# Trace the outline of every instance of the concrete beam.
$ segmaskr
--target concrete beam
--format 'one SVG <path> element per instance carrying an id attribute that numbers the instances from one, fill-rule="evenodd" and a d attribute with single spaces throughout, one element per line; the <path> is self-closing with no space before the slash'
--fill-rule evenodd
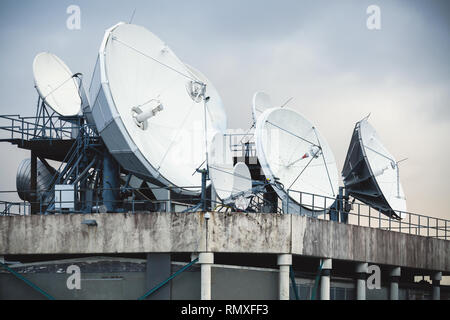
<path id="1" fill-rule="evenodd" d="M 207 231 L 203 213 L 147 213 L 145 214 L 107 214 L 69 215 L 63 214 L 47 216 L 39 215 L 7 217 L 0 217 L 0 255 L 17 254 L 80 254 L 137 253 L 202 252 L 288 254 L 321 257 L 357 262 L 366 261 L 371 264 L 388 265 L 434 271 L 450 272 L 450 245 L 449 241 L 372 228 L 350 225 L 295 215 L 230 213 L 211 213 Z M 81 224 L 84 219 L 97 220 L 98 227 L 94 227 Z M 204 246 L 208 238 L 208 251 Z"/>

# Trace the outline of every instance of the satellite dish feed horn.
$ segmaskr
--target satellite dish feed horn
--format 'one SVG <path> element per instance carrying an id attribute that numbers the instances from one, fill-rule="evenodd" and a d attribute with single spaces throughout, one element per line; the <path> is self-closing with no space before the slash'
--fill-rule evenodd
<path id="1" fill-rule="evenodd" d="M 147 121 L 149 119 L 153 117 L 159 112 L 163 110 L 163 107 L 160 101 L 153 99 L 147 103 L 141 106 L 137 106 L 132 108 L 131 110 L 133 114 L 133 117 L 135 121 L 137 126 L 141 128 L 142 130 L 146 130 L 148 126 Z"/>

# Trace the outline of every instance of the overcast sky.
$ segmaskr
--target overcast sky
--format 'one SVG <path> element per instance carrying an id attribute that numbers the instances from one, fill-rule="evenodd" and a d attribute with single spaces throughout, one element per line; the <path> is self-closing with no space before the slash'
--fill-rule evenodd
<path id="1" fill-rule="evenodd" d="M 294 98 L 289 106 L 298 111 L 317 126 L 332 148 L 341 171 L 355 123 L 371 112 L 370 120 L 387 147 L 397 159 L 408 158 L 401 166 L 401 178 L 407 199 L 408 211 L 434 216 L 450 218 L 450 170 L 449 161 L 450 107 L 449 103 L 450 75 L 450 1 L 377 0 L 331 1 L 166 1 L 2 1 L 0 5 L 0 71 L 1 114 L 34 115 L 38 95 L 33 87 L 32 64 L 34 56 L 41 51 L 49 51 L 61 57 L 74 72 L 82 72 L 89 83 L 104 30 L 120 21 L 129 21 L 135 8 L 133 23 L 145 26 L 168 44 L 180 59 L 204 72 L 219 90 L 226 108 L 229 128 L 249 128 L 251 121 L 251 100 L 255 90 L 270 93 L 275 104 L 283 104 L 290 96 Z M 15 190 L 15 173 L 20 160 L 30 154 L 2 142 L 0 149 L 2 156 L 0 171 L 0 190 Z M 65 11 L 69 5 L 78 5 L 81 10 L 81 30 L 69 30 L 65 24 L 69 16 Z M 368 6 L 375 4 L 381 9 L 381 30 L 369 30 L 366 25 Z"/>

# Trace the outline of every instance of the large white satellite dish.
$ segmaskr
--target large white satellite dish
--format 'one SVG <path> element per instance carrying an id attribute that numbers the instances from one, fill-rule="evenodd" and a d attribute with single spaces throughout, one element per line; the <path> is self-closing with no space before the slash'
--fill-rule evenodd
<path id="1" fill-rule="evenodd" d="M 81 100 L 79 92 L 79 87 L 74 75 L 63 61 L 55 55 L 47 52 L 44 52 L 37 55 L 33 62 L 33 72 L 36 89 L 46 105 L 62 116 L 73 116 L 79 114 L 81 107 Z"/>
<path id="2" fill-rule="evenodd" d="M 283 209 L 289 213 L 316 215 L 323 212 L 331 206 L 338 192 L 338 174 L 334 156 L 330 148 L 319 132 L 311 123 L 298 113 L 288 108 L 272 108 L 263 112 L 259 118 L 256 125 L 255 136 L 257 156 L 267 179 L 272 182 L 278 181 L 273 186 L 283 203 Z M 323 197 L 312 198 L 312 194 L 332 198 L 325 201 Z M 301 200 L 298 193 L 292 192 L 288 194 L 289 190 L 302 192 Z"/>
<path id="3" fill-rule="evenodd" d="M 263 92 L 256 92 L 253 97 L 252 110 L 252 115 L 254 123 L 256 123 L 258 119 L 258 118 L 264 111 L 273 107 L 271 99 L 269 95 Z"/>
<path id="4" fill-rule="evenodd" d="M 171 49 L 152 33 L 143 27 L 131 24 L 119 23 L 106 31 L 100 50 L 90 89 L 93 116 L 97 129 L 110 152 L 123 168 L 139 177 L 151 180 L 165 186 L 171 186 L 176 193 L 200 193 L 201 175 L 192 173 L 205 161 L 207 143 L 212 137 L 212 129 L 226 127 L 226 118 L 216 115 L 224 113 L 220 101 L 214 101 L 215 89 L 206 85 L 206 93 L 203 81 L 196 76 L 196 72 L 189 68 L 175 56 Z M 211 97 L 214 111 L 209 108 L 206 100 L 207 110 L 205 118 L 205 97 Z"/>
<path id="5" fill-rule="evenodd" d="M 399 179 L 399 170 L 398 163 L 388 150 L 384 146 L 375 130 L 366 118 L 356 124 L 342 173 L 345 186 L 348 194 L 377 209 L 386 215 L 398 218 L 402 218 L 402 213 L 406 211 L 406 202 L 404 192 Z"/>

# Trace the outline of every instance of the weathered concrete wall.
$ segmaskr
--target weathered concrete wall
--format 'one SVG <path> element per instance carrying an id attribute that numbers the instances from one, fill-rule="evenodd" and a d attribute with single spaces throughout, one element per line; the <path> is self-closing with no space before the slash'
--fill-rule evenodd
<path id="1" fill-rule="evenodd" d="M 267 214 L 221 213 L 212 213 L 206 230 L 206 221 L 201 213 L 184 214 L 178 213 L 151 213 L 149 214 L 108 214 L 0 217 L 0 254 L 76 254 L 156 252 L 203 252 L 207 243 L 207 251 L 237 253 L 288 253 L 309 256 L 348 260 L 450 272 L 450 241 L 356 226 L 292 215 Z M 82 224 L 83 219 L 96 219 L 98 227 L 92 227 Z"/>

